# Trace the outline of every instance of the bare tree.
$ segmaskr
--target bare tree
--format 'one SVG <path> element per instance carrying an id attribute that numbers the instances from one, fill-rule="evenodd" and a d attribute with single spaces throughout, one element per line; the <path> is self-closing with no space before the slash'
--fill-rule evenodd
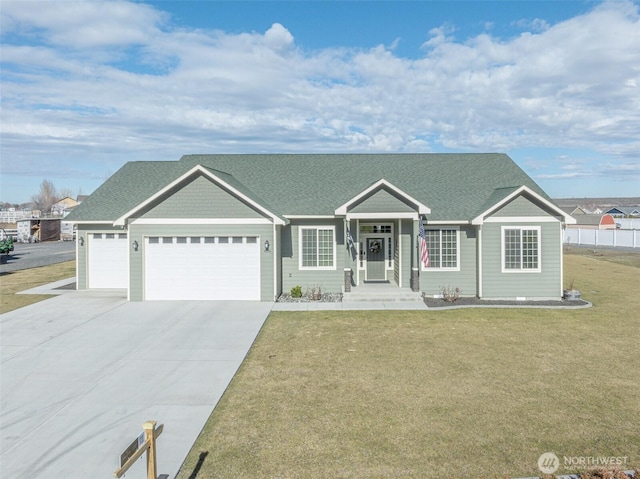
<path id="1" fill-rule="evenodd" d="M 63 188 L 58 192 L 59 198 L 58 196 L 57 200 L 60 200 L 67 197 L 75 199 L 74 197 L 74 193 L 72 189 L 67 187 L 68 188 Z"/>
<path id="2" fill-rule="evenodd" d="M 32 196 L 32 201 L 36 209 L 40 210 L 44 214 L 49 213 L 53 204 L 58 200 L 57 196 L 58 196 L 56 189 L 54 185 L 51 181 L 45 179 L 41 184 L 39 194 Z"/>

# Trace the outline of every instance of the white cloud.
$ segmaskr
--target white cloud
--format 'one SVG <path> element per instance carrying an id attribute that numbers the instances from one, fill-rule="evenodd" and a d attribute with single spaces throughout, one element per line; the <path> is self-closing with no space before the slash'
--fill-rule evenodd
<path id="1" fill-rule="evenodd" d="M 97 2 L 79 1 L 23 1 L 9 0 L 2 4 L 2 27 L 4 32 L 25 32 L 42 38 L 43 41 L 76 49 L 90 48 L 119 45 L 142 44 L 151 40 L 158 32 L 158 26 L 167 20 L 167 15 L 147 5 L 122 1 Z"/>
<path id="2" fill-rule="evenodd" d="M 521 19 L 511 23 L 513 25 L 525 30 L 530 30 L 534 32 L 542 32 L 550 28 L 549 23 L 543 19 L 536 18 L 532 20 L 528 19 Z"/>
<path id="3" fill-rule="evenodd" d="M 276 50 L 282 50 L 288 48 L 292 46 L 294 42 L 294 38 L 288 30 L 278 23 L 274 23 L 270 29 L 266 31 L 264 37 L 266 44 L 270 46 Z"/>
<path id="4" fill-rule="evenodd" d="M 444 149 L 479 151 L 504 151 L 526 147 L 588 148 L 610 159 L 613 167 L 597 169 L 597 174 L 613 175 L 617 165 L 637 164 L 640 147 L 640 95 L 636 94 L 640 78 L 640 18 L 636 3 L 618 1 L 604 3 L 587 13 L 552 26 L 541 20 L 519 25 L 530 30 L 513 39 L 500 39 L 485 33 L 464 42 L 455 41 L 453 24 L 433 28 L 417 60 L 396 56 L 397 41 L 366 50 L 341 48 L 305 50 L 284 25 L 275 22 L 267 31 L 236 34 L 172 27 L 168 15 L 140 2 L 43 2 L 33 9 L 32 2 L 6 2 L 2 7 L 3 49 L 3 159 L 17 154 L 36 171 L 42 150 L 66 159 L 71 151 L 84 160 L 88 155 L 172 159 L 191 151 L 434 151 Z M 547 177 L 574 177 L 582 173 L 565 165 L 556 172 L 542 172 Z"/>

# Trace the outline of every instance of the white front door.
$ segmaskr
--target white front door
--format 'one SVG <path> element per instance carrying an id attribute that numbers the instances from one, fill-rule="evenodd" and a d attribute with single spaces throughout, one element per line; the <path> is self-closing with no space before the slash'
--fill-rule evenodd
<path id="1" fill-rule="evenodd" d="M 95 289 L 117 289 L 128 288 L 129 284 L 128 257 L 128 243 L 127 234 L 121 233 L 96 233 L 88 235 L 88 288 Z"/>
<path id="2" fill-rule="evenodd" d="M 150 237 L 145 239 L 145 299 L 150 300 L 260 300 L 260 252 L 258 236 L 221 236 L 219 237 Z"/>

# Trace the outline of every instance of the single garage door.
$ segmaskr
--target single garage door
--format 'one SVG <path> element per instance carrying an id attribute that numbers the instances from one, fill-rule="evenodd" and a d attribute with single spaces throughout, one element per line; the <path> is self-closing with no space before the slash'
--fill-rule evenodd
<path id="1" fill-rule="evenodd" d="M 100 234 L 90 234 L 88 237 L 88 287 L 93 289 L 106 288 L 118 288 L 116 289 L 128 288 L 128 240 L 126 234 L 110 233 L 104 233 Z"/>
<path id="2" fill-rule="evenodd" d="M 146 237 L 145 260 L 145 299 L 150 300 L 260 300 L 260 253 L 258 236 L 209 236 L 205 237 L 182 236 L 178 237 Z"/>

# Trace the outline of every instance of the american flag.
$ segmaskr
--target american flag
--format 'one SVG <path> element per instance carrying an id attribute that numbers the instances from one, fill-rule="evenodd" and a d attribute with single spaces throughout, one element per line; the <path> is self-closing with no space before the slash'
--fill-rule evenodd
<path id="1" fill-rule="evenodd" d="M 426 239 L 425 235 L 425 231 L 423 223 L 421 218 L 420 223 L 420 227 L 419 232 L 420 242 L 421 260 L 426 268 L 429 264 L 429 257 Z"/>

